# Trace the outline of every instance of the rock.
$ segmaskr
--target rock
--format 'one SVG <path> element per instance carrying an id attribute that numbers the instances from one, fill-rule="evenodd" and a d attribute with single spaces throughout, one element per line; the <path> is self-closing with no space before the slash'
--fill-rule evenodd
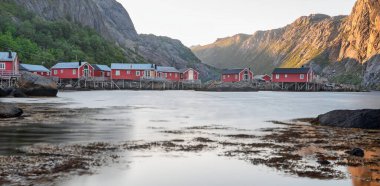
<path id="1" fill-rule="evenodd" d="M 45 77 L 44 77 L 27 72 L 23 72 L 20 79 L 19 78 L 18 84 L 20 88 L 20 90 L 28 96 L 33 96 L 50 97 L 54 97 L 57 95 L 58 91 L 57 83 L 52 79 Z"/>
<path id="2" fill-rule="evenodd" d="M 240 92 L 249 91 L 258 91 L 257 87 L 251 82 L 244 82 L 226 83 L 218 81 L 208 81 L 210 82 L 206 82 L 201 89 L 198 90 L 203 91 L 227 91 L 225 92 L 232 91 L 242 91 Z"/>
<path id="3" fill-rule="evenodd" d="M 0 88 L 0 97 L 6 97 L 10 94 L 6 94 L 8 93 L 4 90 Z"/>
<path id="4" fill-rule="evenodd" d="M 350 128 L 373 129 L 380 129 L 380 109 L 374 110 L 368 109 L 364 109 L 366 110 L 335 110 L 319 116 L 313 121 L 311 122 L 314 124 L 318 124 L 328 126 L 346 128 Z"/>
<path id="5" fill-rule="evenodd" d="M 11 93 L 9 95 L 16 98 L 24 98 L 28 96 L 22 91 L 23 90 L 18 89 L 11 89 Z"/>
<path id="6" fill-rule="evenodd" d="M 345 152 L 348 154 L 354 156 L 360 157 L 364 157 L 365 153 L 364 150 L 363 150 L 359 148 L 354 148 L 353 150 Z"/>
<path id="7" fill-rule="evenodd" d="M 319 163 L 321 165 L 329 165 L 332 163 L 330 162 L 329 161 L 324 159 L 321 159 L 316 162 Z"/>
<path id="8" fill-rule="evenodd" d="M 23 114 L 23 110 L 14 106 L 15 105 L 10 104 L 0 103 L 0 118 L 9 118 L 18 117 L 22 115 Z"/>

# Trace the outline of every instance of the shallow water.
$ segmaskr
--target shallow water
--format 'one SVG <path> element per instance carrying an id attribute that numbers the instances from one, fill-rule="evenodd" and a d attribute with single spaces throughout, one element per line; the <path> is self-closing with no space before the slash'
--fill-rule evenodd
<path id="1" fill-rule="evenodd" d="M 157 132 L 157 129 L 179 129 L 184 127 L 218 125 L 243 129 L 254 130 L 274 126 L 266 120 L 288 120 L 298 118 L 314 117 L 322 113 L 337 109 L 351 109 L 380 108 L 380 92 L 360 93 L 313 93 L 265 92 L 223 93 L 183 91 L 92 91 L 90 92 L 60 92 L 57 98 L 50 98 L 2 99 L 3 102 L 30 103 L 42 103 L 57 104 L 66 110 L 84 108 L 97 110 L 95 114 L 91 113 L 70 118 L 63 118 L 61 123 L 55 124 L 47 119 L 38 124 L 13 127 L 0 127 L 0 153 L 13 153 L 16 147 L 32 145 L 38 143 L 79 143 L 105 141 L 112 142 L 117 142 L 129 140 L 157 140 L 174 139 L 171 135 Z M 120 164 L 101 169 L 98 174 L 90 176 L 75 176 L 61 185 L 194 185 L 319 185 L 349 185 L 360 186 L 357 182 L 349 180 L 332 180 L 326 181 L 289 176 L 275 170 L 260 166 L 254 166 L 246 162 L 235 159 L 217 156 L 213 153 L 183 153 L 173 154 L 161 152 L 135 152 L 131 154 L 126 154 Z"/>

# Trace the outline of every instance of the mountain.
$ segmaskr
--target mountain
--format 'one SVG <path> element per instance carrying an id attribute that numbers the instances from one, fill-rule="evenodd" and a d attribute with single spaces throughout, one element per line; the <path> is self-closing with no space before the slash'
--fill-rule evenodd
<path id="1" fill-rule="evenodd" d="M 282 28 L 266 31 L 258 31 L 252 35 L 240 34 L 230 37 L 218 39 L 215 43 L 203 46 L 198 46 L 192 47 L 192 51 L 205 63 L 218 68 L 251 67 L 254 72 L 259 74 L 270 73 L 276 67 L 300 67 L 304 65 L 310 65 L 318 73 L 333 80 L 348 83 L 360 83 L 364 73 L 364 83 L 368 86 L 380 86 L 380 64 L 378 54 L 380 54 L 380 0 L 358 0 L 355 5 L 350 16 L 340 16 L 332 17 L 321 14 L 315 14 L 308 16 L 301 17 L 294 22 Z"/>
<path id="2" fill-rule="evenodd" d="M 136 58 L 141 56 L 148 62 L 160 65 L 171 65 L 178 68 L 191 67 L 195 68 L 201 72 L 201 79 L 208 79 L 216 77 L 215 69 L 204 64 L 193 54 L 191 50 L 183 45 L 179 40 L 175 40 L 167 37 L 162 37 L 151 35 L 138 34 L 128 13 L 122 5 L 115 0 L 38 0 L 12 0 L 45 20 L 52 21 L 64 20 L 93 29 L 107 40 L 122 48 L 128 58 Z"/>

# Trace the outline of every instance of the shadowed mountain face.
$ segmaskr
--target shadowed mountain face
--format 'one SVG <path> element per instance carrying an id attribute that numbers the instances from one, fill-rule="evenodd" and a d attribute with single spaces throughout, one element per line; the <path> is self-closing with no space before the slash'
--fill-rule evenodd
<path id="1" fill-rule="evenodd" d="M 378 54 L 380 54 L 380 0 L 358 0 L 354 7 L 351 15 L 332 17 L 325 15 L 319 14 L 302 17 L 291 24 L 279 29 L 264 31 L 259 31 L 252 35 L 247 35 L 241 34 L 226 38 L 218 39 L 215 43 L 203 46 L 196 46 L 192 48 L 193 52 L 205 63 L 220 68 L 245 67 L 251 67 L 255 73 L 269 73 L 276 67 L 299 67 L 306 64 L 310 65 L 320 74 L 327 77 L 336 78 L 349 75 L 360 78 L 364 75 L 364 81 L 367 86 L 380 86 L 380 64 Z"/>
<path id="2" fill-rule="evenodd" d="M 182 44 L 179 40 L 175 40 L 167 37 L 160 37 L 152 35 L 139 35 L 135 29 L 134 25 L 128 13 L 121 4 L 114 0 L 27 0 L 12 0 L 32 12 L 47 20 L 57 20 L 64 19 L 85 26 L 89 27 L 97 31 L 101 36 L 123 48 L 127 56 L 136 58 L 136 55 L 141 56 L 148 62 L 154 63 L 160 65 L 171 65 L 178 68 L 190 67 L 195 68 L 200 71 L 202 79 L 216 78 L 216 74 L 214 69 L 204 64 L 193 54 L 191 50 Z"/>

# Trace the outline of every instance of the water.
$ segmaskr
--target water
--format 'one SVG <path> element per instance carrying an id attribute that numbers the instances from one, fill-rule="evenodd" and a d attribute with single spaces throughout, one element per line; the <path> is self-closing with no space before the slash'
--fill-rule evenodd
<path id="1" fill-rule="evenodd" d="M 82 108 L 98 110 L 96 114 L 83 115 L 76 118 L 63 118 L 61 124 L 57 125 L 45 120 L 38 125 L 0 128 L 0 143 L 3 153 L 12 153 L 15 147 L 32 145 L 38 143 L 81 143 L 99 141 L 118 142 L 128 140 L 155 140 L 172 139 L 173 137 L 159 133 L 151 128 L 178 129 L 184 127 L 211 125 L 219 125 L 237 128 L 254 130 L 274 126 L 266 120 L 288 120 L 298 118 L 314 117 L 322 113 L 337 109 L 351 109 L 380 108 L 380 92 L 360 93 L 333 93 L 327 92 L 317 93 L 262 92 L 228 93 L 182 91 L 93 91 L 90 92 L 60 92 L 57 98 L 50 98 L 2 99 L 3 102 L 28 103 L 53 103 L 66 110 Z M 289 176 L 275 170 L 260 166 L 253 166 L 246 162 L 235 159 L 217 156 L 213 153 L 181 153 L 169 154 L 161 152 L 139 153 L 126 154 L 124 160 L 118 165 L 100 169 L 98 174 L 90 176 L 75 176 L 61 185 L 198 185 L 323 185 L 358 185 L 350 180 L 331 180 L 325 181 Z"/>

